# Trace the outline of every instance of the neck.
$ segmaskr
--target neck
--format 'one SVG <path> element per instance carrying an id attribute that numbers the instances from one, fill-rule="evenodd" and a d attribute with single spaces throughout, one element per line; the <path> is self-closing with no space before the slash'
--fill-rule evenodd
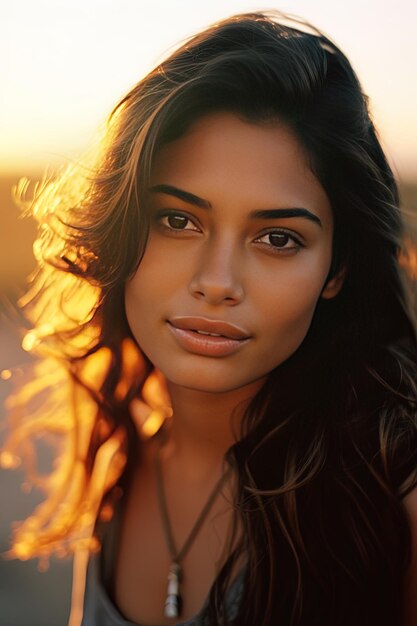
<path id="1" fill-rule="evenodd" d="M 226 451 L 239 439 L 241 422 L 244 412 L 250 401 L 262 385 L 263 381 L 256 381 L 244 388 L 216 394 L 176 386 L 167 381 L 167 385 L 173 410 L 173 417 L 170 426 L 165 455 L 185 470 L 190 467 L 195 476 L 213 473 L 214 468 L 220 468 Z"/>

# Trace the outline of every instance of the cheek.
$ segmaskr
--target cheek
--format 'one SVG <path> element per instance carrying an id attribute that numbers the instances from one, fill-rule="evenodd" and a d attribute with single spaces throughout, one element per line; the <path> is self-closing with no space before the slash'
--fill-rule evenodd
<path id="1" fill-rule="evenodd" d="M 137 290 L 137 285 L 134 277 L 125 287 L 124 301 L 126 317 L 129 327 L 134 338 L 135 338 L 139 345 L 141 345 L 141 341 L 140 332 L 143 325 L 143 320 L 144 316 L 143 305 L 140 296 L 140 291 Z"/>
<path id="2" fill-rule="evenodd" d="M 159 330 L 155 325 L 155 316 L 157 303 L 154 302 L 148 289 L 149 283 L 141 280 L 141 277 L 136 276 L 126 285 L 125 292 L 125 311 L 128 324 L 133 337 L 142 352 L 153 362 L 155 349 L 158 345 L 158 340 Z"/>
<path id="3" fill-rule="evenodd" d="M 186 246 L 176 247 L 172 245 L 168 246 L 166 240 L 160 237 L 156 234 L 151 234 L 144 255 L 135 275 L 131 281 L 129 287 L 134 293 L 136 298 L 141 300 L 150 299 L 161 302 L 182 285 L 186 285 L 189 280 L 190 266 L 190 256 Z"/>
<path id="4" fill-rule="evenodd" d="M 138 315 L 144 313 L 150 304 L 151 301 L 160 300 L 164 293 L 166 288 L 172 279 L 170 275 L 170 267 L 172 273 L 172 264 L 167 254 L 158 254 L 157 248 L 150 239 L 140 264 L 133 278 L 126 284 L 125 293 L 125 297 L 126 309 L 131 308 L 135 305 L 137 307 Z"/>
<path id="5" fill-rule="evenodd" d="M 276 284 L 273 297 L 269 298 L 264 309 L 265 313 L 264 317 L 275 339 L 284 343 L 295 350 L 303 340 L 309 329 L 323 286 L 326 274 L 320 271 L 317 275 L 303 274 L 299 276 L 293 276 Z"/>
<path id="6" fill-rule="evenodd" d="M 142 345 L 143 336 L 148 330 L 148 320 L 152 318 L 152 313 L 155 309 L 155 303 L 153 297 L 152 285 L 154 285 L 156 279 L 151 272 L 147 270 L 145 257 L 144 257 L 134 277 L 126 284 L 125 291 L 125 307 L 126 317 L 132 333 L 139 345 Z"/>
<path id="7" fill-rule="evenodd" d="M 161 317 L 158 314 L 164 305 L 171 297 L 177 284 L 175 275 L 179 282 L 183 280 L 177 264 L 174 264 L 168 254 L 161 254 L 153 241 L 151 246 L 149 242 L 147 248 L 135 275 L 125 286 L 125 310 L 128 323 L 133 335 L 141 349 L 151 358 L 152 349 L 158 345 L 158 334 L 160 330 L 157 320 Z"/>

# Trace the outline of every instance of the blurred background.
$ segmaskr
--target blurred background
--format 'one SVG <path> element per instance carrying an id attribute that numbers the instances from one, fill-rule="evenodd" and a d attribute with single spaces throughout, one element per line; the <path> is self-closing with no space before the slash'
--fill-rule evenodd
<path id="1" fill-rule="evenodd" d="M 399 181 L 403 206 L 417 213 L 417 39 L 415 35 L 417 4 L 409 0 L 388 1 L 383 5 L 377 0 L 353 0 L 339 4 L 331 0 L 284 0 L 278 4 L 232 0 L 211 0 L 203 3 L 195 0 L 38 0 L 2 0 L 0 10 L 0 331 L 0 370 L 23 366 L 30 358 L 20 347 L 21 337 L 20 323 L 5 303 L 15 301 L 33 267 L 32 244 L 35 233 L 35 226 L 28 218 L 22 219 L 12 199 L 12 187 L 24 176 L 36 181 L 47 167 L 50 171 L 76 158 L 96 140 L 106 116 L 124 93 L 181 41 L 206 25 L 238 12 L 274 8 L 306 18 L 336 41 L 351 60 L 370 99 L 372 112 L 386 152 Z M 36 562 L 17 562 L 0 558 L 0 626 L 65 626 L 68 618 L 71 587 L 71 562 L 53 561 L 47 572 L 39 573 Z M 11 521 L 27 517 L 42 495 L 29 491 L 21 472 L 0 470 L 1 511 L 0 524 L 0 553 L 8 550 Z M 4 401 L 9 391 L 9 381 L 0 379 L 0 437 L 4 437 L 5 427 Z"/>

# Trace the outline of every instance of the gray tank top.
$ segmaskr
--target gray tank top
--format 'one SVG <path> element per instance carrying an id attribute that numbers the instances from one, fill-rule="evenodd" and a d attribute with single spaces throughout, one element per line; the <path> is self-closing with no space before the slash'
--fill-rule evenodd
<path id="1" fill-rule="evenodd" d="M 142 624 L 136 624 L 123 617 L 109 595 L 106 584 L 112 578 L 111 573 L 114 557 L 120 516 L 116 514 L 112 522 L 107 527 L 103 535 L 101 551 L 90 558 L 87 571 L 83 615 L 81 626 L 146 626 Z M 232 582 L 226 593 L 226 599 L 225 606 L 229 620 L 233 620 L 237 615 L 243 592 L 245 569 L 242 569 Z M 208 597 L 201 610 L 194 616 L 188 620 L 176 623 L 176 626 L 208 626 L 209 622 L 206 613 L 208 602 Z"/>

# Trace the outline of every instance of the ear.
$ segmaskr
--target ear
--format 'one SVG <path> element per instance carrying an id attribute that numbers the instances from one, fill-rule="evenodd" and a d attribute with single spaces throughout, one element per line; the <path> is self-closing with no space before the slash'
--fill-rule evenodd
<path id="1" fill-rule="evenodd" d="M 340 271 L 331 278 L 325 285 L 320 296 L 325 299 L 330 299 L 336 296 L 339 292 L 342 287 L 345 277 L 346 273 L 346 269 L 344 266 Z"/>

